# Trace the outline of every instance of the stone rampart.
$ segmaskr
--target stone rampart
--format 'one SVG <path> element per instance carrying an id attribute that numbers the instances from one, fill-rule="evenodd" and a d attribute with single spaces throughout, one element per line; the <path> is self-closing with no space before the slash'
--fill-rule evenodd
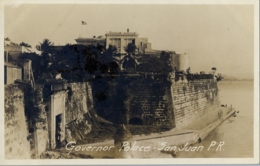
<path id="1" fill-rule="evenodd" d="M 188 82 L 177 82 L 172 85 L 171 90 L 174 112 L 176 128 L 183 128 L 197 119 L 203 114 L 206 112 L 204 111 L 210 111 L 212 107 L 215 107 L 218 103 L 218 95 L 217 97 L 218 91 L 217 82 L 212 79 L 203 79 L 199 80 L 196 80 Z"/>

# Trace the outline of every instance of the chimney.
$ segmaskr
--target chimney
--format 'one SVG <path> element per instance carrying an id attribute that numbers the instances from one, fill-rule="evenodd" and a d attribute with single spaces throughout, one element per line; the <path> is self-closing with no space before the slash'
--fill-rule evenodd
<path id="1" fill-rule="evenodd" d="M 129 28 L 127 28 L 127 32 L 129 32 Z"/>

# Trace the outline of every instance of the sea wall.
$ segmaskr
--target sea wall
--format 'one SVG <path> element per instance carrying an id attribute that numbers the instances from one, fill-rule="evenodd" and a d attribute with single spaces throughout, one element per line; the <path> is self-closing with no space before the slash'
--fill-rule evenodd
<path id="1" fill-rule="evenodd" d="M 181 129 L 198 119 L 206 112 L 219 105 L 218 100 L 218 92 L 217 81 L 213 79 L 203 78 L 195 79 L 187 81 L 187 80 L 174 81 L 170 82 L 165 75 L 153 75 L 122 75 L 112 80 L 104 78 L 100 79 L 97 81 L 100 85 L 96 84 L 94 89 L 95 103 L 95 107 L 98 111 L 99 115 L 114 123 L 124 124 L 139 125 L 165 126 L 168 128 L 174 128 Z"/>
<path id="2" fill-rule="evenodd" d="M 128 75 L 122 75 L 118 77 L 113 79 L 105 78 L 100 78 L 94 81 L 93 86 L 94 84 L 93 94 L 95 102 L 95 108 L 100 116 L 116 124 L 146 125 L 174 127 L 174 118 L 172 105 L 171 92 L 170 94 L 171 83 L 167 79 L 167 75 L 152 75 L 154 74 L 138 75 L 130 74 Z"/>
<path id="3" fill-rule="evenodd" d="M 173 126 L 174 124 L 172 101 L 170 93 L 170 84 L 168 83 L 157 82 L 153 80 L 144 80 L 146 81 L 141 81 L 131 86 L 130 94 L 128 101 L 129 106 L 128 109 L 128 123 L 131 124 L 154 125 L 163 126 Z"/>
<path id="4" fill-rule="evenodd" d="M 186 126 L 194 121 L 207 111 L 211 110 L 214 107 L 218 104 L 218 91 L 217 82 L 212 79 L 198 79 L 200 80 L 195 80 L 188 82 L 184 82 L 182 81 L 174 83 L 171 87 L 171 89 L 175 119 L 176 128 L 180 129 Z"/>
<path id="5" fill-rule="evenodd" d="M 11 85 L 6 85 L 5 88 L 5 119 L 4 123 L 5 129 L 4 133 L 5 137 L 5 158 L 8 159 L 27 159 L 31 158 L 30 141 L 27 139 L 29 135 L 28 130 L 28 126 L 26 122 L 25 110 L 24 103 L 24 94 L 23 90 L 18 86 L 20 85 L 13 84 Z"/>
<path id="6" fill-rule="evenodd" d="M 114 143 L 115 147 L 115 157 L 120 158 L 169 158 L 176 157 L 183 151 L 193 151 L 193 152 L 202 150 L 204 147 L 197 144 L 200 137 L 200 141 L 206 139 L 207 136 L 222 123 L 231 116 L 235 115 L 237 110 L 233 110 L 229 108 L 219 107 L 215 110 L 215 114 L 217 114 L 217 110 L 223 110 L 223 116 L 215 121 L 203 127 L 198 130 L 188 130 L 190 129 L 182 130 L 175 130 L 167 131 L 163 133 L 143 136 L 135 136 L 127 135 L 125 130 L 124 135 L 118 134 Z"/>

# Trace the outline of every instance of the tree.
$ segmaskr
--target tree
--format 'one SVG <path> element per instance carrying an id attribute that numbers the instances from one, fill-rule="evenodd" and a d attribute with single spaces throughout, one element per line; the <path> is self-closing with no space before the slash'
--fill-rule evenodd
<path id="1" fill-rule="evenodd" d="M 115 46 L 111 45 L 108 46 L 108 47 L 101 55 L 100 61 L 102 62 L 102 71 L 104 72 L 108 72 L 108 70 L 113 73 L 118 73 L 120 69 L 119 68 L 120 61 L 114 57 L 118 56 L 117 55 L 117 48 Z"/>
<path id="2" fill-rule="evenodd" d="M 137 50 L 137 48 L 134 44 L 130 43 L 125 47 L 124 48 L 125 52 L 130 56 L 131 55 L 135 55 L 135 54 Z"/>
<path id="3" fill-rule="evenodd" d="M 18 45 L 23 46 L 27 48 L 31 48 L 31 45 L 30 45 L 26 43 L 22 42 Z"/>
<path id="4" fill-rule="evenodd" d="M 42 43 L 39 43 L 39 45 L 36 45 L 36 48 L 37 50 L 42 52 L 42 54 L 45 54 L 52 53 L 52 48 L 50 47 L 54 45 L 53 41 L 52 43 L 49 39 L 44 39 Z"/>
<path id="5" fill-rule="evenodd" d="M 41 62 L 41 58 L 38 54 L 34 53 L 29 52 L 31 53 L 24 52 L 26 53 L 22 53 L 22 55 L 20 55 L 19 59 L 28 59 L 32 61 L 32 68 L 33 74 L 36 80 L 37 79 L 38 79 L 40 75 L 41 77 L 42 73 L 42 68 L 40 62 Z"/>
<path id="6" fill-rule="evenodd" d="M 167 72 L 171 71 L 171 67 L 172 69 L 171 64 L 171 56 L 169 52 L 163 51 L 162 51 L 160 56 L 160 60 L 161 60 L 163 64 L 162 63 L 163 71 L 166 72 Z"/>
<path id="7" fill-rule="evenodd" d="M 111 45 L 108 46 L 108 47 L 102 55 L 102 59 L 103 63 L 107 64 L 108 63 L 115 61 L 119 61 L 114 57 L 117 55 L 117 48 L 115 46 Z"/>
<path id="8" fill-rule="evenodd" d="M 138 65 L 138 62 L 135 56 L 136 51 L 137 53 L 137 48 L 134 44 L 130 43 L 124 48 L 124 49 L 127 54 L 121 61 L 124 69 L 127 70 L 135 70 L 137 65 Z"/>
<path id="9" fill-rule="evenodd" d="M 52 47 L 50 47 L 54 45 L 53 41 L 52 43 L 49 39 L 44 39 L 42 43 L 39 43 L 39 45 L 36 45 L 36 49 L 39 51 L 41 51 L 41 56 L 42 56 L 41 60 L 41 64 L 44 68 L 48 68 L 49 66 L 49 61 L 50 63 L 53 59 L 52 55 L 53 51 Z"/>

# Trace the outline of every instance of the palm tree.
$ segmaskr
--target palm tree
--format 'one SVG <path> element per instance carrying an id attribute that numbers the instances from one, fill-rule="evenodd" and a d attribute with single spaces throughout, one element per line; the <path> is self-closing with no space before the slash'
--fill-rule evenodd
<path id="1" fill-rule="evenodd" d="M 30 47 L 32 46 L 26 43 L 22 42 L 18 45 L 23 46 L 28 48 L 32 48 Z"/>
<path id="2" fill-rule="evenodd" d="M 124 49 L 127 54 L 126 57 L 125 55 L 121 61 L 124 69 L 127 70 L 135 70 L 137 65 L 138 65 L 137 58 L 136 60 L 135 53 L 137 52 L 137 48 L 134 44 L 130 43 L 125 47 L 124 48 Z"/>
<path id="3" fill-rule="evenodd" d="M 100 61 L 102 64 L 102 68 L 103 72 L 109 72 L 109 71 L 113 73 L 118 73 L 120 69 L 119 64 L 120 64 L 120 60 L 119 60 L 115 57 L 118 55 L 117 52 L 117 48 L 115 46 L 111 45 L 109 45 L 107 49 L 101 54 L 101 58 Z"/>
<path id="4" fill-rule="evenodd" d="M 117 54 L 117 48 L 115 46 L 111 45 L 109 45 L 107 49 L 105 51 L 102 56 L 102 59 L 103 63 L 107 64 L 111 62 L 115 62 L 113 61 L 119 62 L 115 57 Z"/>
<path id="5" fill-rule="evenodd" d="M 125 52 L 129 55 L 135 55 L 135 54 L 137 50 L 137 48 L 134 44 L 130 43 L 125 47 L 124 48 Z"/>
<path id="6" fill-rule="evenodd" d="M 43 53 L 51 53 L 52 51 L 51 46 L 52 46 L 55 44 L 48 39 L 44 39 L 42 43 L 39 43 L 39 45 L 36 45 L 36 48 L 37 50 L 42 52 Z"/>
<path id="7" fill-rule="evenodd" d="M 49 61 L 50 63 L 53 59 L 52 60 L 53 56 L 52 58 L 53 49 L 50 47 L 54 45 L 55 44 L 48 39 L 44 39 L 42 43 L 39 43 L 39 45 L 36 45 L 36 49 L 39 51 L 41 51 L 42 61 L 42 65 L 47 68 L 48 68 Z"/>

